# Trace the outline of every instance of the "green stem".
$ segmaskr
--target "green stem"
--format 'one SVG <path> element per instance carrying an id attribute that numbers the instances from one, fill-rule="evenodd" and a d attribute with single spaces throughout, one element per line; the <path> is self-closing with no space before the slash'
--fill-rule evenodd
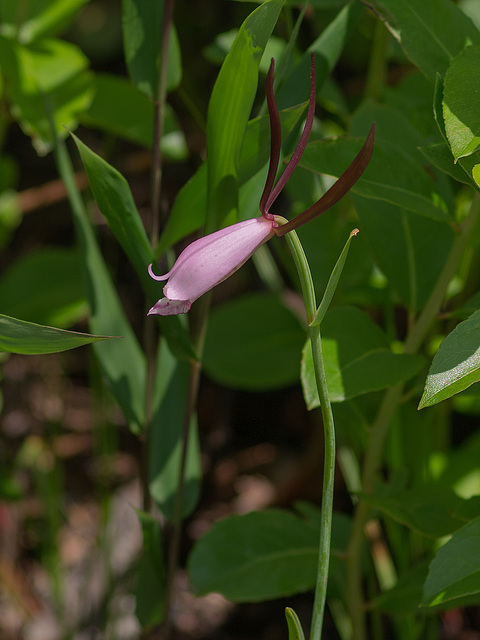
<path id="1" fill-rule="evenodd" d="M 458 268 L 465 250 L 478 222 L 480 211 L 480 195 L 475 193 L 469 214 L 465 220 L 460 234 L 456 237 L 448 258 L 426 305 L 409 332 L 404 347 L 404 353 L 415 354 L 420 347 L 443 302 L 447 288 Z M 366 625 L 364 599 L 362 585 L 362 553 L 364 541 L 364 528 L 370 513 L 369 503 L 360 499 L 355 512 L 350 540 L 347 550 L 347 604 L 351 618 L 353 631 L 352 640 L 366 640 Z M 402 400 L 405 383 L 398 383 L 386 391 L 371 430 L 363 464 L 362 479 L 362 492 L 366 494 L 373 493 L 375 481 L 382 459 L 384 444 L 392 418 Z"/>
<path id="2" fill-rule="evenodd" d="M 328 392 L 322 350 L 320 324 L 309 328 L 315 375 L 323 420 L 325 447 L 319 551 L 315 596 L 312 616 L 310 640 L 321 640 L 326 597 L 331 546 L 331 533 L 333 509 L 334 482 L 335 470 L 335 432 L 333 415 Z M 301 244 L 295 231 L 291 231 L 286 236 L 299 276 L 306 309 L 307 317 L 309 323 L 314 319 L 316 312 L 316 303 L 313 282 L 309 266 Z"/>

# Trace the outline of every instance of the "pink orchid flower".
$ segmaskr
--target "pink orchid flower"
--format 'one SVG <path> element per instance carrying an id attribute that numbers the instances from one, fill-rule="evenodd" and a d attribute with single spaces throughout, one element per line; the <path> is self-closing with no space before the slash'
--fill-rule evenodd
<path id="1" fill-rule="evenodd" d="M 273 90 L 274 60 L 272 59 L 266 81 L 266 95 L 270 119 L 271 139 L 270 163 L 265 186 L 259 205 L 261 216 L 234 224 L 194 241 L 182 251 L 171 270 L 164 275 L 157 276 L 149 265 L 148 274 L 157 281 L 169 280 L 163 289 L 164 296 L 149 310 L 148 315 L 174 315 L 188 312 L 195 300 L 238 270 L 262 244 L 275 235 L 281 236 L 319 215 L 331 207 L 345 195 L 360 177 L 367 166 L 373 152 L 374 138 L 374 124 L 364 145 L 352 163 L 328 191 L 314 204 L 291 221 L 279 226 L 280 219 L 269 211 L 298 164 L 306 146 L 313 124 L 315 112 L 315 74 L 313 53 L 311 59 L 309 107 L 305 124 L 299 143 L 274 187 L 281 152 L 281 124 Z"/>

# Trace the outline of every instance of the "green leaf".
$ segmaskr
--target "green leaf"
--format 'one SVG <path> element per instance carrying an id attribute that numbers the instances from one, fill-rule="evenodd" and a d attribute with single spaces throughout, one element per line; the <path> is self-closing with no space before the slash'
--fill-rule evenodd
<path id="1" fill-rule="evenodd" d="M 443 104 L 443 112 L 446 133 L 455 161 L 462 157 L 470 155 L 480 146 L 480 95 L 478 91 L 478 78 L 480 74 L 480 46 L 470 46 L 465 49 L 452 60 L 444 79 Z"/>
<path id="2" fill-rule="evenodd" d="M 461 527 L 478 513 L 480 505 L 480 496 L 469 500 L 465 500 L 457 496 L 450 487 L 444 486 L 430 485 L 411 490 L 399 492 L 392 495 L 369 495 L 361 494 L 362 498 L 369 502 L 371 506 L 411 529 L 422 535 L 437 538 L 450 534 Z"/>
<path id="3" fill-rule="evenodd" d="M 444 75 L 451 60 L 468 44 L 480 44 L 480 34 L 471 21 L 451 0 L 430 0 L 426 1 L 410 0 L 369 0 L 368 4 L 372 6 L 377 15 L 386 22 L 388 27 L 412 62 L 418 66 L 427 77 L 434 81 L 437 73 Z"/>
<path id="4" fill-rule="evenodd" d="M 207 125 L 207 186 L 208 216 L 206 228 L 208 234 L 223 224 L 227 216 L 231 214 L 230 222 L 235 221 L 237 208 L 238 172 L 242 142 L 257 88 L 259 64 L 268 39 L 275 25 L 282 7 L 282 0 L 268 0 L 250 14 L 241 26 L 237 36 L 222 66 L 213 89 L 208 108 Z"/>
<path id="5" fill-rule="evenodd" d="M 298 616 L 292 608 L 286 606 L 285 612 L 288 628 L 288 634 L 289 640 L 304 640 L 305 638 L 301 624 Z"/>
<path id="6" fill-rule="evenodd" d="M 385 613 L 409 615 L 428 614 L 429 610 L 419 609 L 422 599 L 422 587 L 427 575 L 428 569 L 428 562 L 423 562 L 418 565 L 402 573 L 394 587 L 384 592 L 369 603 L 369 609 L 381 611 Z"/>
<path id="7" fill-rule="evenodd" d="M 86 292 L 83 281 L 80 255 L 77 250 L 49 247 L 28 254 L 17 260 L 0 278 L 0 297 L 2 310 L 5 314 L 41 324 L 66 328 L 87 314 Z"/>
<path id="8" fill-rule="evenodd" d="M 324 295 L 318 308 L 316 311 L 314 320 L 310 324 L 311 327 L 320 325 L 331 303 L 340 279 L 348 254 L 352 238 L 357 235 L 359 229 L 355 229 L 350 233 L 346 243 L 333 269 L 325 290 Z"/>
<path id="9" fill-rule="evenodd" d="M 430 406 L 442 401 L 465 389 L 474 383 L 480 380 L 480 309 L 466 320 L 458 324 L 456 328 L 445 338 L 433 360 L 428 375 L 423 395 L 418 408 Z"/>
<path id="10" fill-rule="evenodd" d="M 152 101 L 143 93 L 124 78 L 106 74 L 96 74 L 93 83 L 94 96 L 92 102 L 86 111 L 80 116 L 81 122 L 91 127 L 95 127 L 150 149 L 153 141 L 153 127 L 154 109 Z M 164 135 L 161 142 L 162 153 L 168 158 L 178 160 L 186 158 L 188 152 L 184 136 L 181 131 L 172 109 L 167 102 L 165 109 Z M 112 105 L 122 104 L 122 109 L 112 109 Z"/>
<path id="11" fill-rule="evenodd" d="M 78 47 L 62 40 L 45 40 L 25 47 L 0 35 L 0 57 L 2 61 L 2 71 L 8 80 L 6 84 L 8 95 L 12 103 L 12 112 L 26 134 L 30 136 L 35 147 L 39 153 L 45 153 L 53 147 L 53 138 L 50 123 L 50 114 L 54 122 L 56 134 L 64 138 L 67 134 L 65 127 L 75 128 L 80 113 L 86 109 L 92 97 L 92 74 L 87 72 L 88 60 Z"/>
<path id="12" fill-rule="evenodd" d="M 322 324 L 322 342 L 329 395 L 332 402 L 341 402 L 361 394 L 386 388 L 400 381 L 409 379 L 419 371 L 423 364 L 422 357 L 391 353 L 387 338 L 380 328 L 364 313 L 353 307 L 339 307 L 328 311 Z M 319 406 L 310 342 L 306 342 L 302 354 L 301 378 L 305 400 L 308 410 Z"/>
<path id="13" fill-rule="evenodd" d="M 220 384 L 250 390 L 262 390 L 280 388 L 298 382 L 301 350 L 305 337 L 305 333 L 296 317 L 285 307 L 275 294 L 257 294 L 242 297 L 213 310 L 210 317 L 206 339 L 204 354 L 204 369 L 209 376 Z"/>
<path id="14" fill-rule="evenodd" d="M 227 517 L 216 523 L 196 545 L 189 557 L 188 566 L 189 577 L 193 589 L 199 596 L 214 591 L 236 602 L 253 602 L 281 597 L 309 590 L 314 586 L 318 553 L 318 530 L 291 513 L 274 509 L 264 512 L 254 512 L 244 515 Z"/>
<path id="15" fill-rule="evenodd" d="M 205 224 L 207 212 L 207 165 L 205 162 L 180 191 L 176 198 L 166 226 L 159 242 L 158 253 L 162 254 L 167 248 Z M 241 186 L 262 169 L 269 159 L 270 147 L 264 142 L 270 138 L 270 128 L 268 115 L 250 120 L 247 125 L 241 149 L 238 173 L 238 185 Z M 282 134 L 283 138 L 289 134 L 305 110 L 305 105 L 300 105 L 281 111 L 280 115 Z"/>
<path id="16" fill-rule="evenodd" d="M 164 611 L 165 583 L 164 572 L 162 534 L 160 523 L 157 519 L 144 512 L 137 510 L 137 514 L 141 525 L 143 541 L 142 548 L 142 556 L 138 565 L 136 592 L 136 615 L 143 628 L 158 624 L 163 621 Z"/>
<path id="17" fill-rule="evenodd" d="M 183 442 L 183 429 L 188 393 L 190 369 L 190 363 L 179 361 L 171 355 L 164 342 L 161 342 L 157 361 L 158 365 L 154 385 L 152 429 L 149 448 L 150 460 L 150 493 L 165 518 L 173 519 L 175 498 L 178 491 L 179 472 Z M 200 459 L 197 422 L 195 414 L 191 420 L 185 471 L 185 481 L 182 511 L 182 516 L 187 517 L 194 509 L 198 502 L 202 473 Z"/>
<path id="18" fill-rule="evenodd" d="M 158 85 L 164 1 L 160 0 L 156 2 L 149 0 L 123 0 L 123 26 L 125 57 L 130 77 L 137 88 L 153 99 L 157 99 Z M 167 90 L 172 90 L 180 84 L 182 74 L 180 49 L 175 29 L 172 27 L 168 55 Z"/>
<path id="19" fill-rule="evenodd" d="M 84 205 L 74 183 L 73 171 L 64 142 L 57 138 L 57 161 L 59 172 L 66 186 L 73 214 L 77 239 L 83 259 L 84 276 L 91 313 L 89 325 L 94 333 L 123 336 L 123 340 L 114 340 L 95 343 L 94 349 L 111 392 L 121 409 L 132 431 L 139 432 L 145 425 L 145 391 L 146 359 L 133 330 L 126 316 L 100 250 Z"/>
<path id="20" fill-rule="evenodd" d="M 472 170 L 472 176 L 477 186 L 480 187 L 480 164 L 475 164 Z"/>
<path id="21" fill-rule="evenodd" d="M 445 143 L 438 143 L 436 144 L 419 148 L 421 152 L 429 162 L 431 164 L 456 180 L 472 187 L 473 182 L 468 173 L 463 168 L 460 163 L 455 163 L 451 152 Z"/>
<path id="22" fill-rule="evenodd" d="M 110 228 L 136 270 L 143 288 L 152 303 L 159 298 L 159 286 L 148 274 L 147 268 L 154 260 L 153 252 L 127 182 L 123 176 L 114 168 L 92 151 L 76 137 L 72 134 L 79 150 L 88 176 L 94 197 Z M 171 347 L 179 357 L 188 358 L 193 356 L 193 350 L 186 330 L 177 315 L 165 318 L 157 316 L 157 320 Z"/>
<path id="23" fill-rule="evenodd" d="M 403 149 L 390 142 L 376 139 L 375 148 L 369 165 L 362 176 L 351 189 L 353 193 L 366 197 L 380 200 L 403 207 L 424 216 L 437 220 L 449 220 L 446 207 L 436 189 L 432 179 L 416 161 Z M 364 139 L 342 137 L 344 138 L 319 140 L 308 144 L 299 164 L 306 169 L 318 174 L 329 175 L 338 178 L 357 154 L 364 143 Z"/>
<path id="24" fill-rule="evenodd" d="M 199 596 L 211 592 L 219 592 L 229 599 L 238 602 L 253 602 L 282 597 L 312 589 L 315 585 L 318 555 L 319 524 L 316 517 L 313 521 L 303 519 L 287 511 L 275 509 L 262 512 L 252 512 L 245 515 L 229 516 L 217 522 L 196 544 L 189 558 L 187 568 L 192 588 Z M 349 536 L 350 521 L 340 514 L 334 514 L 332 525 L 332 551 L 329 575 L 329 596 L 332 579 L 339 573 Z"/>
<path id="25" fill-rule="evenodd" d="M 94 197 L 109 226 L 135 268 L 145 288 L 152 291 L 156 289 L 147 273 L 147 266 L 153 262 L 153 253 L 144 227 L 126 180 L 117 170 L 92 151 L 78 138 L 72 134 L 81 156 Z"/>
<path id="26" fill-rule="evenodd" d="M 0 351 L 22 354 L 45 354 L 54 353 L 71 349 L 98 341 L 105 340 L 113 336 L 100 336 L 68 331 L 51 327 L 28 322 L 0 314 Z"/>
<path id="27" fill-rule="evenodd" d="M 448 224 L 436 221 L 384 202 L 354 197 L 354 203 L 360 219 L 359 229 L 366 234 L 377 264 L 411 312 L 415 314 L 426 304 L 454 240 L 454 233 Z"/>
<path id="28" fill-rule="evenodd" d="M 451 601 L 457 598 L 469 597 L 473 601 L 480 601 L 480 517 L 477 517 L 460 529 L 456 531 L 448 542 L 439 549 L 430 566 L 429 571 L 424 587 L 423 596 L 425 605 L 431 606 Z"/>

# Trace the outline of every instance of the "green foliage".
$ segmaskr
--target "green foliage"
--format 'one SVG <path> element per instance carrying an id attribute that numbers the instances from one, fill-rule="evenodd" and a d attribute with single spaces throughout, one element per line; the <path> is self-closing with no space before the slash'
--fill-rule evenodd
<path id="1" fill-rule="evenodd" d="M 217 381 L 230 386 L 257 391 L 284 387 L 298 380 L 299 364 L 299 353 L 305 338 L 305 333 L 296 317 L 285 306 L 277 296 L 260 294 L 242 297 L 212 311 L 207 334 L 204 357 L 204 366 L 207 374 Z M 232 334 L 236 338 L 232 344 Z"/>
<path id="2" fill-rule="evenodd" d="M 480 575 L 480 518 L 476 517 L 463 527 L 455 532 L 448 542 L 439 549 L 430 566 L 428 575 L 424 585 L 424 603 L 429 605 L 446 604 L 454 604 L 456 600 L 461 599 L 477 602 L 480 595 L 479 579 Z"/>
<path id="3" fill-rule="evenodd" d="M 361 394 L 380 390 L 412 377 L 420 370 L 423 364 L 422 358 L 411 355 L 391 353 L 387 337 L 367 315 L 352 307 L 338 307 L 328 312 L 322 324 L 322 343 L 326 364 L 326 373 L 329 395 L 332 402 L 341 402 Z M 302 363 L 301 376 L 305 400 L 308 408 L 312 409 L 319 406 L 310 344 L 308 341 L 302 350 Z"/>
<path id="4" fill-rule="evenodd" d="M 234 601 L 246 602 L 276 598 L 308 590 L 314 586 L 318 553 L 318 523 L 303 519 L 289 512 L 275 509 L 262 512 L 257 512 L 225 518 L 207 533 L 196 546 L 189 559 L 189 574 L 193 589 L 199 594 L 217 591 Z M 340 555 L 343 550 L 341 546 L 348 531 L 348 522 L 340 519 L 333 524 L 337 534 L 334 538 L 335 552 Z M 338 568 L 334 561 L 331 572 Z M 263 580 L 257 579 L 260 574 Z"/>
<path id="5" fill-rule="evenodd" d="M 0 314 L 0 351 L 13 353 L 30 354 L 48 354 L 67 350 L 98 341 L 106 340 L 109 336 L 97 336 L 79 333 L 36 324 L 13 318 Z"/>
<path id="6" fill-rule="evenodd" d="M 471 155 L 480 145 L 480 99 L 477 86 L 474 79 L 480 70 L 480 46 L 468 46 L 452 60 L 450 64 L 444 80 L 443 105 L 446 133 L 455 162 L 461 157 Z"/>
<path id="7" fill-rule="evenodd" d="M 468 319 L 461 323 L 445 338 L 433 360 L 428 375 L 423 395 L 420 402 L 419 408 L 423 408 L 437 403 L 467 388 L 480 380 L 480 347 L 478 337 L 480 326 L 480 311 L 476 311 Z"/>

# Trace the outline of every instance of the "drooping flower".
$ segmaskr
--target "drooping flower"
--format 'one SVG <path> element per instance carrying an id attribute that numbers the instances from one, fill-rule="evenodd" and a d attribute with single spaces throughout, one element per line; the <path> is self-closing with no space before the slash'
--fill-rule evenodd
<path id="1" fill-rule="evenodd" d="M 273 58 L 267 75 L 266 92 L 270 120 L 271 148 L 268 174 L 259 205 L 261 216 L 231 225 L 194 241 L 183 250 L 170 271 L 158 277 L 149 265 L 148 274 L 157 281 L 169 280 L 163 289 L 164 296 L 149 310 L 148 315 L 175 315 L 188 312 L 195 300 L 238 270 L 260 246 L 274 235 L 282 236 L 330 208 L 346 194 L 359 178 L 367 166 L 373 151 L 374 137 L 374 124 L 364 145 L 352 163 L 327 192 L 313 205 L 286 224 L 279 224 L 279 219 L 269 211 L 298 164 L 306 145 L 313 125 L 315 110 L 315 74 L 313 53 L 311 59 L 309 107 L 304 128 L 298 144 L 281 176 L 274 186 L 281 150 L 281 124 L 273 90 L 274 59 Z"/>

